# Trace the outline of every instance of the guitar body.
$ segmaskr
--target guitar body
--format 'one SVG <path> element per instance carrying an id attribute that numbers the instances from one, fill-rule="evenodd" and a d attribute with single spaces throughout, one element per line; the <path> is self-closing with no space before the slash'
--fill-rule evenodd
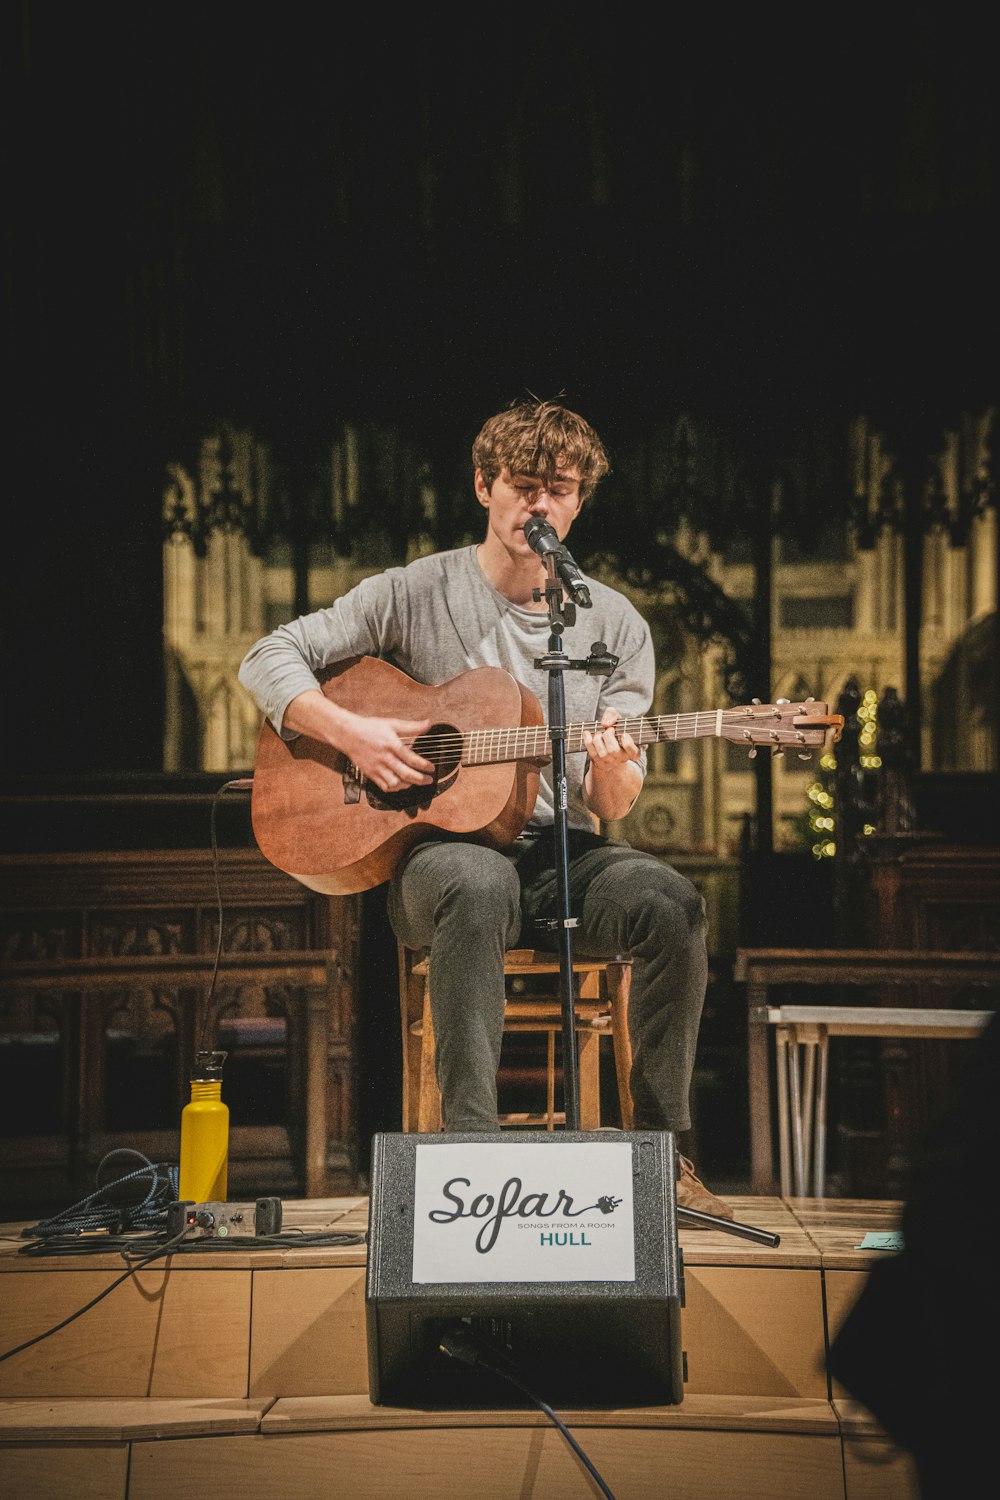
<path id="1" fill-rule="evenodd" d="M 356 778 L 347 759 L 336 750 L 303 736 L 285 742 L 265 719 L 260 732 L 254 769 L 251 814 L 256 843 L 269 861 L 307 887 L 324 894 L 350 894 L 372 888 L 388 879 L 413 846 L 440 831 L 475 834 L 483 844 L 499 848 L 514 841 L 533 812 L 542 760 L 463 766 L 457 760 L 441 767 L 435 785 L 390 794 Z M 364 657 L 340 664 L 319 676 L 324 694 L 345 708 L 363 715 L 431 721 L 431 734 L 466 733 L 490 724 L 515 726 L 543 724 L 542 708 L 537 698 L 501 668 L 472 668 L 440 686 L 424 686 L 381 659 Z"/>
<path id="2" fill-rule="evenodd" d="M 507 671 L 490 667 L 473 668 L 438 686 L 422 685 L 380 658 L 360 657 L 337 665 L 318 677 L 325 696 L 358 715 L 431 722 L 429 729 L 412 743 L 436 768 L 432 784 L 387 794 L 363 779 L 343 754 L 304 736 L 285 742 L 265 719 L 260 732 L 253 779 L 252 824 L 259 847 L 269 861 L 307 887 L 323 894 L 351 894 L 384 883 L 416 844 L 440 833 L 474 835 L 478 843 L 501 849 L 518 836 L 534 809 L 541 768 L 551 760 L 551 742 L 539 700 Z M 741 707 L 621 720 L 618 728 L 643 746 L 664 739 L 720 737 L 745 746 L 754 756 L 759 746 L 781 754 L 787 746 L 801 753 L 839 739 L 844 719 L 811 698 L 795 704 L 781 698 L 774 704 L 753 703 Z M 594 723 L 563 726 L 567 751 L 584 752 L 586 735 L 601 726 Z"/>

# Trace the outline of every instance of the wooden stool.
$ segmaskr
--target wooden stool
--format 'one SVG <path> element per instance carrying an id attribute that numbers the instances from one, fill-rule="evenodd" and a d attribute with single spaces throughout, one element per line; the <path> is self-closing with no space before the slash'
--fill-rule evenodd
<path id="1" fill-rule="evenodd" d="M 630 1085 L 632 1055 L 628 1029 L 628 1002 L 631 978 L 631 961 L 619 959 L 574 959 L 573 969 L 578 978 L 575 1005 L 577 1035 L 580 1130 L 600 1128 L 600 1036 L 611 1035 L 616 1069 L 622 1129 L 633 1129 L 633 1110 Z M 441 1100 L 435 1073 L 435 1046 L 430 1004 L 429 959 L 399 943 L 398 956 L 403 1052 L 403 1131 L 432 1132 L 442 1129 Z M 499 1114 L 500 1126 L 544 1127 L 549 1130 L 565 1122 L 565 1111 L 555 1111 L 555 1037 L 562 1032 L 562 1012 L 558 986 L 560 967 L 558 954 L 532 949 L 512 949 L 505 954 L 504 973 L 508 978 L 535 975 L 555 976 L 552 995 L 507 995 L 503 1031 L 543 1033 L 547 1038 L 546 1105 L 545 1113 Z"/>

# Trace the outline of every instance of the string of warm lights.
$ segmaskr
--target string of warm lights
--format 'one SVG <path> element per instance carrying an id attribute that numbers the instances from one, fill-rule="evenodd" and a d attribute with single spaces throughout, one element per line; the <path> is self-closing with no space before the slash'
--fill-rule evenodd
<path id="1" fill-rule="evenodd" d="M 824 754 L 820 761 L 820 768 L 829 774 L 823 779 L 818 778 L 807 787 L 807 796 L 812 804 L 808 816 L 810 829 L 817 839 L 812 846 L 813 856 L 817 859 L 834 857 L 836 850 L 836 843 L 832 836 L 835 826 L 834 808 L 835 802 L 832 787 L 832 776 L 836 768 L 836 759 L 832 751 Z"/>
<path id="2" fill-rule="evenodd" d="M 810 850 L 816 859 L 833 858 L 838 851 L 834 834 L 836 826 L 835 779 L 837 760 L 832 747 L 820 759 L 819 766 L 824 775 L 813 781 L 805 790 L 811 806 L 808 812 L 809 828 L 815 839 Z M 869 687 L 864 693 L 855 714 L 859 727 L 858 739 L 859 765 L 864 771 L 878 771 L 883 763 L 877 751 L 878 729 L 878 693 Z M 875 825 L 866 821 L 862 826 L 862 834 L 868 838 L 876 832 Z"/>

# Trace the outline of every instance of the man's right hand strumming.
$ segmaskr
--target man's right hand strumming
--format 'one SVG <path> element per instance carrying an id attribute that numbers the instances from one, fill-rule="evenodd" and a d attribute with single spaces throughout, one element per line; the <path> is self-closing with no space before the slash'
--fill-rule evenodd
<path id="1" fill-rule="evenodd" d="M 343 753 L 365 777 L 384 791 L 393 792 L 409 786 L 430 784 L 435 771 L 434 764 L 414 751 L 408 742 L 431 729 L 431 719 L 416 721 L 360 715 L 338 706 L 317 689 L 301 693 L 290 702 L 283 716 L 284 727 L 331 745 Z"/>

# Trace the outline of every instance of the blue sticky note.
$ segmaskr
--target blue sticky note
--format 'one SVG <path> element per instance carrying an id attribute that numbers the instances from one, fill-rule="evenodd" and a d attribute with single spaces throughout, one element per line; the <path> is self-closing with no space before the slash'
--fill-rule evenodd
<path id="1" fill-rule="evenodd" d="M 859 1249 L 901 1250 L 903 1246 L 903 1236 L 901 1231 L 891 1231 L 889 1232 L 867 1232 L 861 1242 L 853 1248 Z"/>

